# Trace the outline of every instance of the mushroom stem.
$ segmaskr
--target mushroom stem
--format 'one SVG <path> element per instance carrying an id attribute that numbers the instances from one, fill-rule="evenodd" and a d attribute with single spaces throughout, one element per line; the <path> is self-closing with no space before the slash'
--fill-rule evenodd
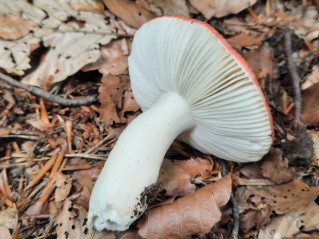
<path id="1" fill-rule="evenodd" d="M 148 109 L 129 124 L 127 128 L 123 131 L 114 148 L 111 152 L 99 177 L 94 187 L 91 197 L 88 218 L 88 224 L 94 226 L 97 230 L 101 230 L 105 229 L 122 231 L 127 229 L 131 224 L 135 220 L 143 213 L 147 206 L 147 196 L 141 197 L 146 188 L 156 182 L 163 159 L 167 150 L 175 138 L 183 132 L 191 129 L 195 126 L 195 122 L 186 102 L 177 92 L 168 92 L 163 94 L 152 108 Z"/>

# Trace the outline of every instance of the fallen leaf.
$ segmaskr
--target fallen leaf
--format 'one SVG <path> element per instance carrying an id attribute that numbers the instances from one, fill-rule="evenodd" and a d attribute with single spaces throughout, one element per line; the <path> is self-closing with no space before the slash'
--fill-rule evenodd
<path id="1" fill-rule="evenodd" d="M 37 23 L 27 19 L 23 19 L 23 18 L 19 16 L 1 14 L 0 12 L 0 38 L 4 39 L 5 40 L 13 40 L 18 39 L 27 35 L 34 27 L 38 25 Z"/>
<path id="2" fill-rule="evenodd" d="M 248 64 L 252 69 L 258 79 L 260 79 L 269 76 L 273 79 L 277 78 L 278 76 L 279 71 L 277 67 L 277 64 L 274 58 L 272 48 L 265 44 L 254 50 L 248 52 L 248 53 L 244 54 L 244 57 Z"/>
<path id="3" fill-rule="evenodd" d="M 311 73 L 307 76 L 304 82 L 302 83 L 301 88 L 303 90 L 307 89 L 308 88 L 317 83 L 319 83 L 319 65 L 314 65 L 312 68 L 312 69 Z"/>
<path id="4" fill-rule="evenodd" d="M 164 0 L 160 1 L 152 0 L 137 0 L 136 3 L 140 6 L 145 8 L 152 12 L 157 16 L 168 15 L 176 15 L 185 16 L 189 17 L 189 10 L 187 5 L 186 0 Z"/>
<path id="5" fill-rule="evenodd" d="M 262 42 L 260 36 L 261 35 L 252 36 L 254 35 L 248 35 L 244 33 L 242 33 L 240 34 L 235 36 L 227 39 L 231 46 L 239 50 L 240 50 L 244 47 L 259 46 L 263 43 Z"/>
<path id="6" fill-rule="evenodd" d="M 47 2 L 37 1 L 32 3 L 22 0 L 11 2 L 4 1 L 1 6 L 0 13 L 12 17 L 21 18 L 21 21 L 33 21 L 34 25 L 31 32 L 26 28 L 30 33 L 14 41 L 4 40 L 0 40 L 0 66 L 9 73 L 19 75 L 23 75 L 26 70 L 30 68 L 30 55 L 32 51 L 39 47 L 41 41 L 48 50 L 37 68 L 22 79 L 24 83 L 43 87 L 45 88 L 56 82 L 62 81 L 79 70 L 85 65 L 96 61 L 100 56 L 99 47 L 111 41 L 115 36 L 115 28 L 110 21 L 106 20 L 104 14 L 86 11 L 79 11 L 72 8 L 69 1 L 55 1 Z M 71 5 L 83 4 L 83 0 L 73 0 Z"/>
<path id="7" fill-rule="evenodd" d="M 127 25 L 136 28 L 136 29 L 140 27 L 146 22 L 149 21 L 155 17 L 153 14 L 144 8 L 139 6 L 133 1 L 134 2 L 127 0 L 103 0 L 108 9 L 115 15 L 122 19 Z"/>
<path id="8" fill-rule="evenodd" d="M 55 221 L 57 237 L 59 239 L 66 239 L 64 238 L 73 239 L 116 239 L 115 233 L 106 231 L 99 232 L 87 227 L 86 222 L 87 210 L 83 207 L 77 205 L 73 203 L 67 198 L 64 202 L 62 210 L 59 213 Z"/>
<path id="9" fill-rule="evenodd" d="M 201 176 L 206 179 L 212 177 L 211 173 L 213 165 L 209 160 L 200 158 L 192 158 L 188 160 L 164 160 L 161 167 L 158 180 L 163 181 L 163 187 L 165 190 L 166 195 L 173 196 L 184 196 L 196 191 L 196 186 L 190 182 L 196 176 Z"/>
<path id="10" fill-rule="evenodd" d="M 278 214 L 282 214 L 295 211 L 299 211 L 303 212 L 307 206 L 315 200 L 319 193 L 319 189 L 317 187 L 309 186 L 300 180 L 294 180 L 294 181 L 287 183 L 279 185 L 269 186 L 262 187 L 261 189 L 257 189 L 253 187 L 250 188 L 251 195 L 250 199 L 257 205 L 264 203 L 271 207 Z"/>
<path id="11" fill-rule="evenodd" d="M 229 199 L 231 191 L 231 175 L 229 174 L 223 178 L 212 184 L 210 184 L 200 189 L 193 193 L 181 198 L 177 199 L 174 203 L 152 209 L 144 216 L 138 224 L 138 234 L 144 238 L 150 238 L 154 239 L 159 238 L 184 238 L 190 235 L 199 233 L 204 234 L 208 233 L 216 222 L 220 221 L 221 217 L 221 213 L 218 207 L 225 205 Z"/>
<path id="12" fill-rule="evenodd" d="M 302 94 L 302 104 L 301 121 L 306 124 L 311 124 L 315 125 L 319 124 L 319 106 L 317 103 L 319 100 L 319 83 L 315 83 L 306 89 L 301 92 Z"/>
<path id="13" fill-rule="evenodd" d="M 269 209 L 266 208 L 262 210 L 253 209 L 241 214 L 240 215 L 240 228 L 245 232 L 247 232 L 254 228 L 258 229 L 268 224 L 271 218 L 272 211 Z"/>
<path id="14" fill-rule="evenodd" d="M 319 206 L 315 202 L 311 202 L 308 206 L 302 213 L 298 212 L 290 213 L 272 219 L 271 223 L 264 229 L 260 230 L 258 239 L 279 238 L 287 237 L 290 238 L 295 238 L 294 235 L 304 232 L 310 232 L 314 231 L 319 230 Z M 315 237 L 310 237 L 313 238 Z"/>
<path id="15" fill-rule="evenodd" d="M 314 130 L 310 130 L 309 133 L 311 136 L 314 143 L 314 154 L 317 160 L 319 160 L 319 132 Z"/>
<path id="16" fill-rule="evenodd" d="M 230 14 L 234 14 L 239 12 L 253 5 L 258 0 L 235 0 L 231 1 L 215 0 L 189 0 L 189 1 L 193 7 L 203 14 L 206 19 L 209 19 L 213 17 L 222 17 Z"/>
<path id="17" fill-rule="evenodd" d="M 7 176 L 6 170 L 4 168 L 0 174 L 0 198 L 4 199 L 2 200 L 11 199 L 11 192 L 10 187 Z"/>
<path id="18" fill-rule="evenodd" d="M 61 173 L 57 172 L 54 177 L 54 183 L 56 190 L 55 188 L 54 198 L 57 203 L 59 203 L 65 200 L 69 194 L 72 186 L 72 179 L 68 176 Z"/>
<path id="19" fill-rule="evenodd" d="M 4 226 L 0 225 L 0 234 L 2 239 L 12 239 L 11 232 L 10 234 L 9 228 L 8 228 Z"/>
<path id="20" fill-rule="evenodd" d="M 124 114 L 128 111 L 135 111 L 140 108 L 135 101 L 131 92 L 130 84 L 128 79 L 124 77 L 108 76 L 104 76 L 99 91 L 101 106 L 101 121 L 109 124 L 113 124 L 113 122 L 118 123 L 126 123 L 127 119 Z M 123 101 L 123 96 L 127 93 L 129 98 L 125 97 Z"/>
<path id="21" fill-rule="evenodd" d="M 265 156 L 264 156 L 261 167 L 263 176 L 276 184 L 280 184 L 291 181 L 292 180 L 297 176 L 297 173 L 290 168 L 288 164 L 288 160 L 283 158 L 282 157 L 282 152 L 283 151 L 278 148 L 271 148 L 269 153 Z"/>
<path id="22" fill-rule="evenodd" d="M 95 62 L 84 67 L 82 70 L 86 71 L 97 70 L 104 75 L 123 75 L 128 73 L 128 57 L 130 50 L 131 46 L 131 42 L 124 39 L 116 40 L 100 48 L 101 54 L 99 59 Z"/>
<path id="23" fill-rule="evenodd" d="M 3 226 L 4 226 L 9 229 L 13 229 L 13 230 L 17 228 L 18 224 L 18 213 L 17 209 L 13 208 L 8 208 L 6 209 L 2 209 L 0 212 L 0 225 Z"/>

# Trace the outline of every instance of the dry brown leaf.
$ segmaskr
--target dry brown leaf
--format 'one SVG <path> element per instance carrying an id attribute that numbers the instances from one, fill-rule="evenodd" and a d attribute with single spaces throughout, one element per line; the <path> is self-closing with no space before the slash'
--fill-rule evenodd
<path id="1" fill-rule="evenodd" d="M 58 172 L 57 172 L 54 177 L 54 184 L 56 188 L 55 190 L 54 197 L 56 202 L 59 203 L 65 200 L 69 194 L 72 186 L 72 181 L 71 177 Z"/>
<path id="2" fill-rule="evenodd" d="M 280 184 L 291 181 L 295 177 L 297 176 L 297 173 L 290 168 L 288 164 L 288 160 L 282 158 L 282 152 L 283 151 L 278 148 L 271 148 L 269 153 L 265 156 L 264 156 L 261 167 L 263 176 L 276 184 Z"/>
<path id="3" fill-rule="evenodd" d="M 1 14 L 0 12 L 0 39 L 9 40 L 13 40 L 18 39 L 27 35 L 34 27 L 38 25 L 39 24 L 30 20 L 24 19 L 19 16 Z"/>
<path id="4" fill-rule="evenodd" d="M 231 175 L 229 174 L 223 178 L 212 184 L 206 186 L 187 196 L 177 199 L 174 203 L 152 209 L 148 213 L 138 224 L 139 231 L 137 232 L 144 238 L 150 238 L 154 239 L 159 238 L 185 238 L 185 236 L 199 233 L 204 234 L 208 233 L 216 222 L 220 221 L 221 215 L 219 208 L 227 203 L 229 199 L 231 191 Z"/>
<path id="5" fill-rule="evenodd" d="M 86 226 L 86 222 L 87 210 L 83 207 L 72 203 L 70 199 L 66 199 L 62 209 L 59 213 L 55 221 L 57 237 L 59 239 L 66 239 L 64 238 L 73 239 L 115 239 L 116 237 L 114 232 L 106 232 L 108 231 L 99 232 L 89 228 Z"/>
<path id="6" fill-rule="evenodd" d="M 305 81 L 302 83 L 301 88 L 303 90 L 307 89 L 308 88 L 317 83 L 319 83 L 319 67 L 318 65 L 314 65 L 312 68 L 312 72 L 307 76 Z"/>
<path id="7" fill-rule="evenodd" d="M 256 46 L 260 46 L 262 44 L 261 37 L 260 35 L 253 36 L 243 33 L 239 35 L 237 35 L 235 36 L 227 39 L 231 46 L 235 48 L 240 50 L 244 47 Z"/>
<path id="8" fill-rule="evenodd" d="M 119 239 L 142 239 L 142 237 L 138 235 L 138 232 L 136 231 L 127 231 L 129 232 L 125 232 Z"/>
<path id="9" fill-rule="evenodd" d="M 105 46 L 101 47 L 101 55 L 99 59 L 95 62 L 84 67 L 83 70 L 85 71 L 98 70 L 104 75 L 120 75 L 128 73 L 128 56 L 130 51 L 131 45 L 131 41 L 127 41 L 125 38 L 120 40 L 115 40 Z"/>
<path id="10" fill-rule="evenodd" d="M 159 1 L 153 0 L 137 0 L 136 3 L 140 6 L 145 8 L 152 12 L 158 17 L 164 15 L 178 15 L 185 16 L 189 17 L 189 10 L 187 5 L 186 0 L 163 0 Z"/>
<path id="11" fill-rule="evenodd" d="M 244 57 L 248 64 L 250 66 L 257 77 L 259 79 L 269 76 L 272 78 L 277 78 L 278 74 L 279 70 L 278 72 L 277 64 L 273 56 L 273 52 L 272 48 L 267 45 L 263 45 L 258 48 L 258 49 L 251 51 L 244 55 Z"/>
<path id="12" fill-rule="evenodd" d="M 71 8 L 78 11 L 86 11 L 98 13 L 102 13 L 104 10 L 104 5 L 101 1 L 97 0 L 84 0 L 80 1 L 76 0 L 71 0 L 70 3 Z"/>
<path id="13" fill-rule="evenodd" d="M 283 214 L 289 212 L 296 211 L 303 212 L 307 206 L 313 202 L 319 194 L 319 190 L 317 187 L 309 186 L 300 180 L 294 180 L 292 182 L 280 185 L 268 186 L 258 189 L 251 187 L 250 190 L 252 195 L 251 200 L 257 205 L 265 203 L 273 209 L 278 214 Z"/>
<path id="14" fill-rule="evenodd" d="M 231 1 L 217 0 L 189 0 L 193 7 L 203 14 L 206 19 L 209 19 L 213 17 L 222 17 L 230 14 L 234 14 L 239 12 L 253 5 L 258 0 L 235 0 Z"/>
<path id="15" fill-rule="evenodd" d="M 301 120 L 303 123 L 310 124 L 315 124 L 315 125 L 319 124 L 319 107 L 318 103 L 319 99 L 319 83 L 316 83 L 302 91 L 302 109 Z"/>
<path id="16" fill-rule="evenodd" d="M 118 123 L 126 123 L 128 119 L 124 117 L 125 112 L 132 111 L 136 111 L 140 108 L 135 101 L 131 92 L 130 84 L 128 79 L 124 77 L 108 76 L 103 76 L 102 83 L 100 87 L 99 92 L 101 104 L 101 121 L 109 124 L 113 124 L 113 122 Z M 126 92 L 126 97 L 123 98 L 125 95 Z"/>
<path id="17" fill-rule="evenodd" d="M 99 14 L 92 11 L 79 11 L 74 9 L 73 6 L 84 4 L 83 0 L 63 1 L 51 1 L 49 2 L 37 1 L 32 4 L 25 0 L 9 1 L 0 0 L 1 5 L 0 14 L 21 18 L 21 20 L 32 21 L 37 25 L 25 36 L 14 41 L 0 40 L 0 66 L 8 72 L 19 75 L 23 75 L 25 71 L 31 67 L 29 58 L 32 51 L 38 47 L 41 41 L 48 51 L 37 69 L 23 78 L 24 83 L 43 87 L 47 87 L 51 84 L 62 80 L 78 71 L 85 65 L 96 61 L 100 56 L 99 46 L 110 42 L 115 36 L 114 20 L 107 21 L 104 14 Z M 96 0 L 87 0 L 86 5 L 95 4 Z"/>
<path id="18" fill-rule="evenodd" d="M 258 229 L 268 224 L 270 220 L 271 216 L 272 213 L 270 209 L 264 208 L 266 209 L 260 210 L 255 210 L 257 209 L 250 210 L 240 215 L 240 228 L 245 232 L 247 232 L 254 228 L 256 228 Z"/>
<path id="19" fill-rule="evenodd" d="M 287 237 L 293 239 L 295 234 L 303 232 L 309 232 L 319 230 L 319 206 L 315 202 L 311 202 L 304 212 L 300 213 L 290 213 L 274 218 L 268 226 L 264 229 L 260 230 L 258 239 L 279 238 Z"/>
<path id="20" fill-rule="evenodd" d="M 133 1 L 125 0 L 103 0 L 108 9 L 115 15 L 122 19 L 127 25 L 133 27 L 137 29 L 138 28 L 146 22 L 154 18 L 156 16 L 144 8 L 138 5 Z"/>
<path id="21" fill-rule="evenodd" d="M 25 121 L 27 122 L 27 123 L 31 125 L 35 128 L 42 131 L 52 130 L 55 126 L 55 124 L 51 123 L 47 123 L 43 121 L 40 119 L 29 119 Z"/>
<path id="22" fill-rule="evenodd" d="M 184 196 L 196 191 L 196 186 L 190 182 L 196 176 L 201 176 L 206 179 L 212 177 L 211 173 L 213 165 L 209 160 L 200 158 L 192 158 L 188 160 L 164 160 L 160 170 L 159 176 L 158 180 L 163 181 L 163 187 L 166 191 L 166 194 L 170 196 Z"/>

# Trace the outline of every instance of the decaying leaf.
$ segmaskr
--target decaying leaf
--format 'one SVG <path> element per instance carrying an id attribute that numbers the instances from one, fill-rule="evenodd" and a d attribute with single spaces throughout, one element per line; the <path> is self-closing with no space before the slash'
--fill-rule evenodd
<path id="1" fill-rule="evenodd" d="M 9 229 L 13 229 L 17 228 L 18 224 L 18 213 L 17 209 L 13 208 L 6 208 L 8 209 L 1 210 L 0 213 L 0 225 L 3 226 L 4 226 Z"/>
<path id="2" fill-rule="evenodd" d="M 57 237 L 59 239 L 63 239 L 67 238 L 72 239 L 103 239 L 101 238 L 115 239 L 116 237 L 114 232 L 110 232 L 104 231 L 100 232 L 96 232 L 92 229 L 91 229 L 86 226 L 86 222 L 87 210 L 83 207 L 77 205 L 73 203 L 69 199 L 65 199 L 63 207 L 55 221 Z"/>
<path id="3" fill-rule="evenodd" d="M 98 70 L 104 75 L 122 75 L 128 73 L 128 56 L 130 52 L 131 45 L 131 41 L 124 39 L 120 39 L 122 40 L 117 40 L 113 41 L 105 46 L 101 47 L 101 55 L 99 59 L 95 62 L 86 66 L 82 69 L 86 71 L 93 70 Z"/>
<path id="4" fill-rule="evenodd" d="M 268 226 L 264 229 L 260 230 L 258 239 L 278 238 L 282 238 L 286 237 L 289 238 L 293 238 L 296 234 L 304 232 L 309 232 L 319 230 L 319 206 L 315 202 L 311 202 L 308 206 L 303 213 L 298 213 L 298 212 L 285 214 L 285 215 L 274 218 Z M 315 238 L 310 236 L 309 238 Z"/>
<path id="5" fill-rule="evenodd" d="M 239 12 L 254 4 L 258 0 L 235 0 L 231 1 L 215 0 L 189 0 L 189 1 L 192 5 L 192 6 L 202 13 L 206 19 L 209 19 L 213 17 L 222 17 L 230 14 L 234 14 Z"/>
<path id="6" fill-rule="evenodd" d="M 168 15 L 174 15 L 189 16 L 189 10 L 187 5 L 186 0 L 160 0 L 162 1 L 154 0 L 137 0 L 136 3 L 140 6 L 145 8 L 152 12 L 157 16 Z"/>
<path id="7" fill-rule="evenodd" d="M 25 36 L 36 26 L 38 25 L 38 24 L 30 20 L 21 18 L 22 17 L 11 15 L 6 15 L 2 13 L 0 13 L 0 39 L 9 40 L 15 40 Z"/>
<path id="8" fill-rule="evenodd" d="M 24 36 L 14 41 L 0 40 L 0 52 L 1 56 L 0 66 L 8 72 L 19 75 L 23 75 L 25 71 L 30 68 L 30 55 L 33 50 L 38 47 L 40 42 L 49 49 L 43 60 L 37 69 L 23 78 L 24 83 L 43 87 L 47 87 L 51 84 L 62 80 L 81 69 L 85 65 L 96 61 L 100 56 L 99 46 L 106 44 L 115 38 L 115 28 L 105 18 L 104 14 L 100 14 L 84 10 L 80 11 L 73 9 L 72 6 L 78 6 L 82 4 L 82 9 L 84 9 L 85 2 L 80 0 L 66 1 L 52 1 L 48 2 L 38 1 L 31 3 L 23 0 L 13 1 L 5 1 L 1 0 L 1 5 L 0 14 L 7 16 L 14 17 L 16 21 L 33 21 L 32 31 L 28 30 L 30 26 L 25 28 L 30 32 L 26 35 L 23 31 Z M 95 2 L 95 0 L 89 0 L 86 2 L 89 7 L 89 2 Z"/>
<path id="9" fill-rule="evenodd" d="M 61 173 L 57 172 L 54 177 L 54 184 L 56 188 L 55 191 L 54 197 L 56 202 L 59 203 L 66 199 L 70 192 L 72 184 L 72 181 L 70 177 Z"/>
<path id="10" fill-rule="evenodd" d="M 263 176 L 276 184 L 280 184 L 291 181 L 293 178 L 297 176 L 297 174 L 288 164 L 288 160 L 283 158 L 282 157 L 282 152 L 280 149 L 276 148 L 271 148 L 270 152 L 263 159 L 261 167 Z"/>
<path id="11" fill-rule="evenodd" d="M 155 239 L 160 238 L 184 238 L 187 236 L 198 233 L 205 234 L 209 232 L 214 224 L 220 220 L 221 214 L 219 207 L 225 205 L 229 199 L 231 191 L 231 175 L 229 174 L 223 178 L 212 184 L 210 184 L 200 189 L 193 193 L 181 198 L 170 204 L 152 209 L 142 219 L 138 224 L 139 231 L 137 233 L 144 238 L 151 238 Z"/>
<path id="12" fill-rule="evenodd" d="M 129 81 L 126 77 L 107 76 L 103 76 L 102 83 L 99 90 L 100 95 L 101 107 L 101 121 L 109 124 L 113 124 L 113 122 L 118 123 L 126 123 L 128 119 L 124 116 L 125 112 L 136 112 L 140 108 L 135 101 L 130 86 Z"/>
<path id="13" fill-rule="evenodd" d="M 242 33 L 240 34 L 235 36 L 227 39 L 231 46 L 237 49 L 241 50 L 243 46 L 244 47 L 259 46 L 260 46 L 262 42 L 260 38 L 260 36 L 256 35 L 257 36 L 250 35 L 244 34 L 246 33 Z"/>
<path id="14" fill-rule="evenodd" d="M 10 186 L 8 182 L 7 174 L 5 168 L 0 174 L 0 198 L 4 200 L 6 199 L 10 199 L 11 197 L 11 193 Z"/>
<path id="15" fill-rule="evenodd" d="M 306 80 L 302 83 L 301 88 L 303 90 L 307 89 L 308 88 L 317 83 L 319 83 L 319 65 L 314 65 L 312 68 L 312 69 L 311 73 L 307 76 Z"/>
<path id="16" fill-rule="evenodd" d="M 123 20 L 127 25 L 135 28 L 139 28 L 142 24 L 154 18 L 155 16 L 150 12 L 144 8 L 138 5 L 133 1 L 125 0 L 104 0 L 105 5 L 106 5 L 111 12 Z"/>
<path id="17" fill-rule="evenodd" d="M 319 106 L 317 102 L 318 102 L 319 98 L 319 82 L 314 84 L 302 91 L 302 110 L 301 119 L 303 123 L 316 125 L 319 124 Z"/>
<path id="18" fill-rule="evenodd" d="M 165 190 L 167 195 L 174 196 L 184 196 L 196 191 L 196 186 L 190 182 L 196 176 L 200 176 L 206 179 L 212 176 L 211 172 L 213 165 L 209 160 L 200 158 L 192 158 L 188 160 L 164 160 L 160 170 L 159 180 L 163 182 L 163 187 Z"/>
<path id="19" fill-rule="evenodd" d="M 295 180 L 291 182 L 285 184 L 270 186 L 265 186 L 260 189 L 256 189 L 256 187 L 249 187 L 250 195 L 250 200 L 256 205 L 260 205 L 265 204 L 271 207 L 278 214 L 282 214 L 295 211 L 303 212 L 307 206 L 315 200 L 319 193 L 319 188 L 309 186 L 300 180 Z"/>
<path id="20" fill-rule="evenodd" d="M 272 48 L 265 44 L 254 50 L 250 51 L 244 55 L 245 60 L 249 63 L 248 64 L 252 69 L 258 79 L 265 78 L 263 77 L 269 76 L 273 79 L 278 77 L 279 70 L 278 69 L 277 64 L 274 58 Z"/>

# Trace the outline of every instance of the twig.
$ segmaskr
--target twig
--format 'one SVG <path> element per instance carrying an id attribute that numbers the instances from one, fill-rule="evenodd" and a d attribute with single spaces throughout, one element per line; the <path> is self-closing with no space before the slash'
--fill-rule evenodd
<path id="1" fill-rule="evenodd" d="M 292 54 L 291 37 L 291 31 L 288 30 L 285 34 L 284 37 L 284 43 L 286 56 L 288 64 L 288 69 L 292 79 L 294 88 L 295 115 L 294 124 L 298 124 L 300 120 L 301 110 L 301 101 L 302 101 L 301 97 L 300 84 L 301 80 L 299 75 L 298 74 L 297 70 L 292 58 Z"/>
<path id="2" fill-rule="evenodd" d="M 230 199 L 232 206 L 233 223 L 232 234 L 231 238 L 234 239 L 238 239 L 239 228 L 240 224 L 240 217 L 239 213 L 238 204 L 233 192 L 233 189 L 231 192 Z M 228 173 L 228 167 L 224 160 L 222 159 L 218 159 L 221 169 L 221 173 L 223 177 L 224 176 Z"/>
<path id="3" fill-rule="evenodd" d="M 69 106 L 87 105 L 92 104 L 92 103 L 97 101 L 97 97 L 95 96 L 89 96 L 85 98 L 77 99 L 68 99 L 52 94 L 32 85 L 27 85 L 15 80 L 11 77 L 0 72 L 0 80 L 2 80 L 6 82 L 15 87 L 21 88 L 33 94 L 46 100 L 60 104 L 60 105 Z"/>

